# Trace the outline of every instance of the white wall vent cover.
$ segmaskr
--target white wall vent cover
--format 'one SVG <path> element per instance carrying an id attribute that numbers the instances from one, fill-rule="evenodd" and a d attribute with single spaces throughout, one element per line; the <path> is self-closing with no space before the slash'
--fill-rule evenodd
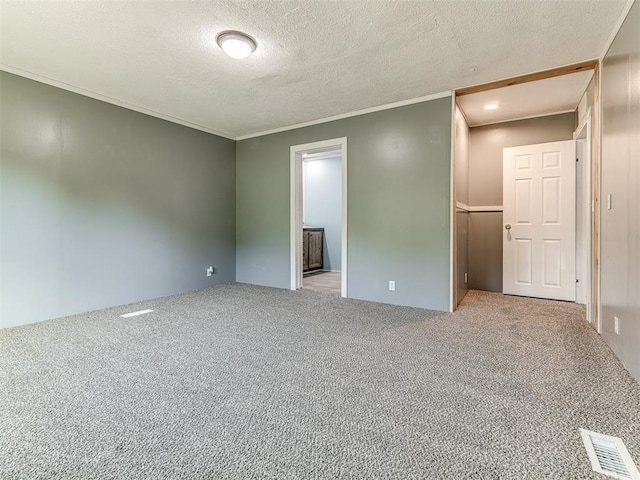
<path id="1" fill-rule="evenodd" d="M 153 312 L 153 310 L 149 309 L 145 309 L 147 310 L 143 310 L 129 313 L 121 315 L 122 318 L 128 318 L 144 314 Z"/>
<path id="2" fill-rule="evenodd" d="M 627 479 L 640 480 L 640 473 L 635 465 L 621 439 L 619 438 L 606 435 L 582 429 L 579 429 L 594 471 L 619 479 Z"/>

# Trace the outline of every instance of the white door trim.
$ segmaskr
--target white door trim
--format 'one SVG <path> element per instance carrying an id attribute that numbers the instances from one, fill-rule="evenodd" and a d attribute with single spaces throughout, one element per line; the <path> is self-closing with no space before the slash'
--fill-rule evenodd
<path id="1" fill-rule="evenodd" d="M 451 115 L 450 126 L 451 130 L 450 153 L 450 196 L 451 206 L 449 214 L 450 228 L 449 232 L 450 240 L 449 250 L 450 254 L 450 279 L 451 283 L 449 303 L 449 312 L 455 312 L 458 303 L 457 294 L 457 243 L 456 239 L 457 235 L 456 196 L 455 154 L 456 136 L 456 124 L 455 119 L 457 107 L 462 113 L 462 109 L 457 106 L 456 101 L 456 93 L 452 89 L 451 94 Z"/>
<path id="2" fill-rule="evenodd" d="M 302 190 L 303 154 L 328 149 L 341 149 L 342 173 L 342 216 L 341 249 L 341 297 L 347 297 L 347 268 L 348 264 L 347 257 L 347 211 L 348 190 L 347 173 L 347 137 L 291 146 L 290 151 L 290 290 L 296 290 L 302 287 L 302 232 L 303 224 L 302 217 L 303 213 L 302 206 Z"/>
<path id="3" fill-rule="evenodd" d="M 573 137 L 575 141 L 584 140 L 585 149 L 580 162 L 577 167 L 581 169 L 583 180 L 582 188 L 584 193 L 584 199 L 576 199 L 576 203 L 582 200 L 586 205 L 585 211 L 587 218 L 582 232 L 577 232 L 576 241 L 582 240 L 582 245 L 586 258 L 581 260 L 583 264 L 584 278 L 584 285 L 586 290 L 587 320 L 589 323 L 593 323 L 594 300 L 593 295 L 593 225 L 594 203 L 592 183 L 593 167 L 594 159 L 592 149 L 592 118 L 591 107 L 589 107 L 582 120 L 574 132 Z M 602 331 L 598 320 L 596 329 L 599 334 Z"/>

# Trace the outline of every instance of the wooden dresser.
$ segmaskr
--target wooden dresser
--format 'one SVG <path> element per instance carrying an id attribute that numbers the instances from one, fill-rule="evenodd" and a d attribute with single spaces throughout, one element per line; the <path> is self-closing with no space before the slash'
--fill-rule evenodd
<path id="1" fill-rule="evenodd" d="M 303 272 L 307 272 L 324 268 L 323 267 L 323 244 L 324 228 L 308 227 L 303 227 Z"/>

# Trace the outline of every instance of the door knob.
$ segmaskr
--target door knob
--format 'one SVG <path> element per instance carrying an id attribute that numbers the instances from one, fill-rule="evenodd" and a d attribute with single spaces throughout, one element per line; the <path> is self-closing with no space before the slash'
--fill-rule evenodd
<path id="1" fill-rule="evenodd" d="M 505 228 L 506 230 L 510 230 L 511 228 L 511 224 L 505 224 Z"/>

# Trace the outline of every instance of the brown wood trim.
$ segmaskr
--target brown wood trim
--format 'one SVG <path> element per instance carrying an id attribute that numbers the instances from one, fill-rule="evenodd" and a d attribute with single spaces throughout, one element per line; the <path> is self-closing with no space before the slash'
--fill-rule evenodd
<path id="1" fill-rule="evenodd" d="M 594 100 L 593 123 L 593 151 L 592 156 L 593 160 L 592 175 L 593 200 L 594 204 L 593 212 L 592 263 L 592 293 L 593 311 L 592 326 L 597 332 L 598 326 L 598 318 L 600 309 L 598 292 L 599 292 L 600 273 L 599 258 L 599 242 L 600 200 L 599 196 L 600 186 L 601 154 L 601 150 L 600 95 L 600 75 L 599 62 L 596 61 L 594 69 Z"/>
<path id="2" fill-rule="evenodd" d="M 598 60 L 590 60 L 584 62 L 533 73 L 507 79 L 500 80 L 488 83 L 459 89 L 455 91 L 455 96 L 461 96 L 501 88 L 530 82 L 590 70 L 597 70 Z"/>

